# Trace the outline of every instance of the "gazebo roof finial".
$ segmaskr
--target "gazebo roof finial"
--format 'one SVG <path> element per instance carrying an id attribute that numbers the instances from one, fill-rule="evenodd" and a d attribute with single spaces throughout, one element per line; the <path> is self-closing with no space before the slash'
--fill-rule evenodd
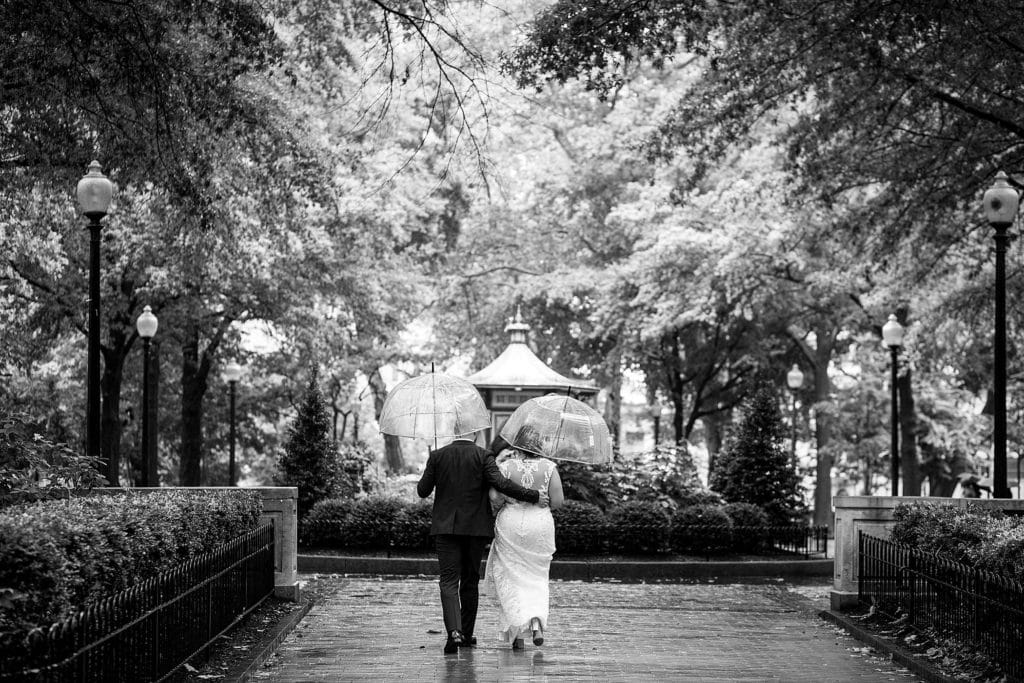
<path id="1" fill-rule="evenodd" d="M 527 333 L 532 327 L 523 321 L 520 306 L 517 304 L 515 316 L 511 318 L 504 330 L 510 333 L 510 343 L 527 343 Z"/>

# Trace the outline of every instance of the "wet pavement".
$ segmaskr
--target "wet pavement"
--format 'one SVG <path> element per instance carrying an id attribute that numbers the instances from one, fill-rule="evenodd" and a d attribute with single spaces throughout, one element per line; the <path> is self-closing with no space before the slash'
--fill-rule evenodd
<path id="1" fill-rule="evenodd" d="M 263 682 L 297 683 L 309 681 L 701 681 L 915 681 L 922 680 L 872 651 L 816 615 L 828 606 L 829 579 L 812 579 L 797 584 L 776 580 L 754 583 L 637 584 L 552 581 L 551 614 L 544 645 L 514 652 L 498 640 L 494 596 L 482 595 L 477 630 L 479 646 L 450 656 L 442 653 L 444 638 L 438 587 L 434 577 L 319 577 L 324 595 L 253 679 Z"/>

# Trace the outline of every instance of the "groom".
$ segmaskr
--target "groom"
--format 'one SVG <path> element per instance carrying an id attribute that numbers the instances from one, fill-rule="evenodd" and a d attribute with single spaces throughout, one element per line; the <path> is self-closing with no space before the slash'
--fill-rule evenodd
<path id="1" fill-rule="evenodd" d="M 443 650 L 446 655 L 456 653 L 459 646 L 473 646 L 477 642 L 473 635 L 479 600 L 479 571 L 485 546 L 493 536 L 494 517 L 489 504 L 488 491 L 490 486 L 515 499 L 547 506 L 547 494 L 520 486 L 503 475 L 495 463 L 494 455 L 475 443 L 475 434 L 460 435 L 450 444 L 431 452 L 417 488 L 418 496 L 426 499 L 436 487 L 430 534 L 434 539 L 440 567 L 439 585 L 447 640 Z"/>

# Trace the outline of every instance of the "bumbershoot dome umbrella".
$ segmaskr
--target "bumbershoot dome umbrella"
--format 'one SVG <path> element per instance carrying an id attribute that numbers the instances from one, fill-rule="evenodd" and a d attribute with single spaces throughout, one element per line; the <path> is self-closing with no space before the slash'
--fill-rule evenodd
<path id="1" fill-rule="evenodd" d="M 592 464 L 604 464 L 612 461 L 612 445 L 608 427 L 601 415 L 585 403 L 566 395 L 549 394 L 544 396 L 527 400 L 516 409 L 502 428 L 500 435 L 513 447 L 553 459 Z"/>
<path id="2" fill-rule="evenodd" d="M 385 401 L 379 420 L 381 433 L 404 437 L 431 439 L 460 436 L 483 430 L 490 426 L 490 417 L 480 393 L 475 386 L 465 380 L 434 371 L 402 381 L 390 391 Z"/>

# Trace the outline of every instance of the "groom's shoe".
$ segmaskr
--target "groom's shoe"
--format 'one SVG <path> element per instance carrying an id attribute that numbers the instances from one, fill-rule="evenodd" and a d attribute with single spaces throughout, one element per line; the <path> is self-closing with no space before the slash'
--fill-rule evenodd
<path id="1" fill-rule="evenodd" d="M 476 647 L 477 643 L 477 638 L 471 635 L 467 635 L 463 634 L 463 641 L 460 647 Z"/>
<path id="2" fill-rule="evenodd" d="M 464 639 L 461 633 L 456 630 L 452 630 L 449 635 L 443 650 L 445 654 L 455 654 L 460 646 L 464 645 Z"/>

